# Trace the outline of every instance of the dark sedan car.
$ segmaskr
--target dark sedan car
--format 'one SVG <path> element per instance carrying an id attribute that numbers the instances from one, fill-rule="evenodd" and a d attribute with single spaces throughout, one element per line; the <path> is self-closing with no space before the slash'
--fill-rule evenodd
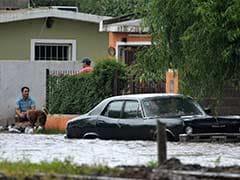
<path id="1" fill-rule="evenodd" d="M 156 136 L 156 122 L 159 120 L 166 124 L 166 131 L 168 140 L 172 140 L 176 141 L 179 140 L 179 135 L 185 134 L 189 135 L 203 133 L 203 134 L 214 133 L 218 135 L 217 133 L 235 133 L 239 134 L 240 130 L 240 116 L 213 117 L 206 114 L 199 104 L 195 102 L 192 98 L 179 94 L 137 94 L 135 95 L 127 95 L 111 97 L 104 100 L 100 103 L 88 113 L 75 118 L 68 122 L 66 131 L 68 138 L 94 138 L 109 139 L 132 140 L 153 140 Z"/>

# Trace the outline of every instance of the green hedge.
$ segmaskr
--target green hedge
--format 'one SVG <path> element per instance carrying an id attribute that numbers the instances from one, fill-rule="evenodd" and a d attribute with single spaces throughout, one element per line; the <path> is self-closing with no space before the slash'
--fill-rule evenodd
<path id="1" fill-rule="evenodd" d="M 125 68 L 124 64 L 118 63 L 114 60 L 104 59 L 99 62 L 94 68 L 93 72 L 80 75 L 67 75 L 61 76 L 51 75 L 48 77 L 47 104 L 48 109 L 51 114 L 82 114 L 87 112 L 101 101 L 107 97 L 113 96 L 113 85 L 114 77 L 118 76 L 119 84 L 125 80 Z"/>

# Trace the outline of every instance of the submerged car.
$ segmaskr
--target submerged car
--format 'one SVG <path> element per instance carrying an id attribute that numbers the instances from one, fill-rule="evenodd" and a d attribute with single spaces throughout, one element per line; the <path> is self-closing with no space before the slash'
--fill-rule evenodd
<path id="1" fill-rule="evenodd" d="M 100 103 L 88 113 L 77 117 L 69 121 L 66 128 L 66 136 L 69 138 L 94 138 L 107 139 L 130 140 L 154 140 L 156 137 L 156 125 L 158 120 L 166 124 L 166 129 L 167 139 L 171 141 L 178 141 L 181 135 L 207 134 L 212 133 L 219 136 L 223 133 L 234 133 L 239 135 L 240 131 L 240 116 L 229 116 L 215 117 L 207 115 L 201 106 L 191 98 L 180 94 L 160 94 L 155 93 L 151 94 L 142 94 L 126 95 L 111 97 L 104 100 Z"/>

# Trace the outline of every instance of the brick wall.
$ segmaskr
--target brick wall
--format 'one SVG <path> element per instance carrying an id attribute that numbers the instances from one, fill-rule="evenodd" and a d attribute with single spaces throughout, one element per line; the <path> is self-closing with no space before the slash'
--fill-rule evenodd
<path id="1" fill-rule="evenodd" d="M 216 105 L 216 107 L 212 107 L 212 114 L 223 115 L 240 115 L 240 89 L 238 89 L 231 87 L 226 87 L 224 90 L 223 97 L 221 101 L 220 100 L 220 104 Z M 205 106 L 211 106 L 211 104 L 216 104 L 216 99 L 211 98 L 207 98 L 205 99 L 204 99 L 202 104 Z"/>
<path id="2" fill-rule="evenodd" d="M 126 41 L 129 42 L 137 42 L 146 41 L 151 42 L 151 37 L 146 35 L 147 36 L 140 36 L 143 34 L 139 34 L 139 37 L 136 33 L 133 35 L 136 35 L 136 36 L 130 36 L 134 34 L 129 33 L 119 33 L 109 32 L 109 47 L 114 47 L 115 49 L 116 45 L 116 42 L 121 41 L 122 41 L 124 37 Z"/>
<path id="3" fill-rule="evenodd" d="M 178 73 L 177 71 L 169 70 L 166 73 L 166 93 L 178 93 Z"/>
<path id="4" fill-rule="evenodd" d="M 200 103 L 205 107 L 210 107 L 212 111 L 213 112 L 210 114 L 216 115 L 240 115 L 240 89 L 238 89 L 231 87 L 226 87 L 224 90 L 222 100 L 221 98 L 220 103 L 217 103 L 217 100 L 213 98 L 204 98 Z M 170 71 L 166 72 L 166 93 L 178 93 L 178 74 L 176 71 L 175 74 L 172 70 L 168 70 Z"/>

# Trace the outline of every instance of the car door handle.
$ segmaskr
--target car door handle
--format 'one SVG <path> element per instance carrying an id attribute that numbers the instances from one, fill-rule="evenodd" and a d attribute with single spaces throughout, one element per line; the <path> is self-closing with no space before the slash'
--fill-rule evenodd
<path id="1" fill-rule="evenodd" d="M 96 122 L 97 127 L 99 125 L 103 125 L 107 123 L 103 122 L 105 121 L 99 120 Z"/>

